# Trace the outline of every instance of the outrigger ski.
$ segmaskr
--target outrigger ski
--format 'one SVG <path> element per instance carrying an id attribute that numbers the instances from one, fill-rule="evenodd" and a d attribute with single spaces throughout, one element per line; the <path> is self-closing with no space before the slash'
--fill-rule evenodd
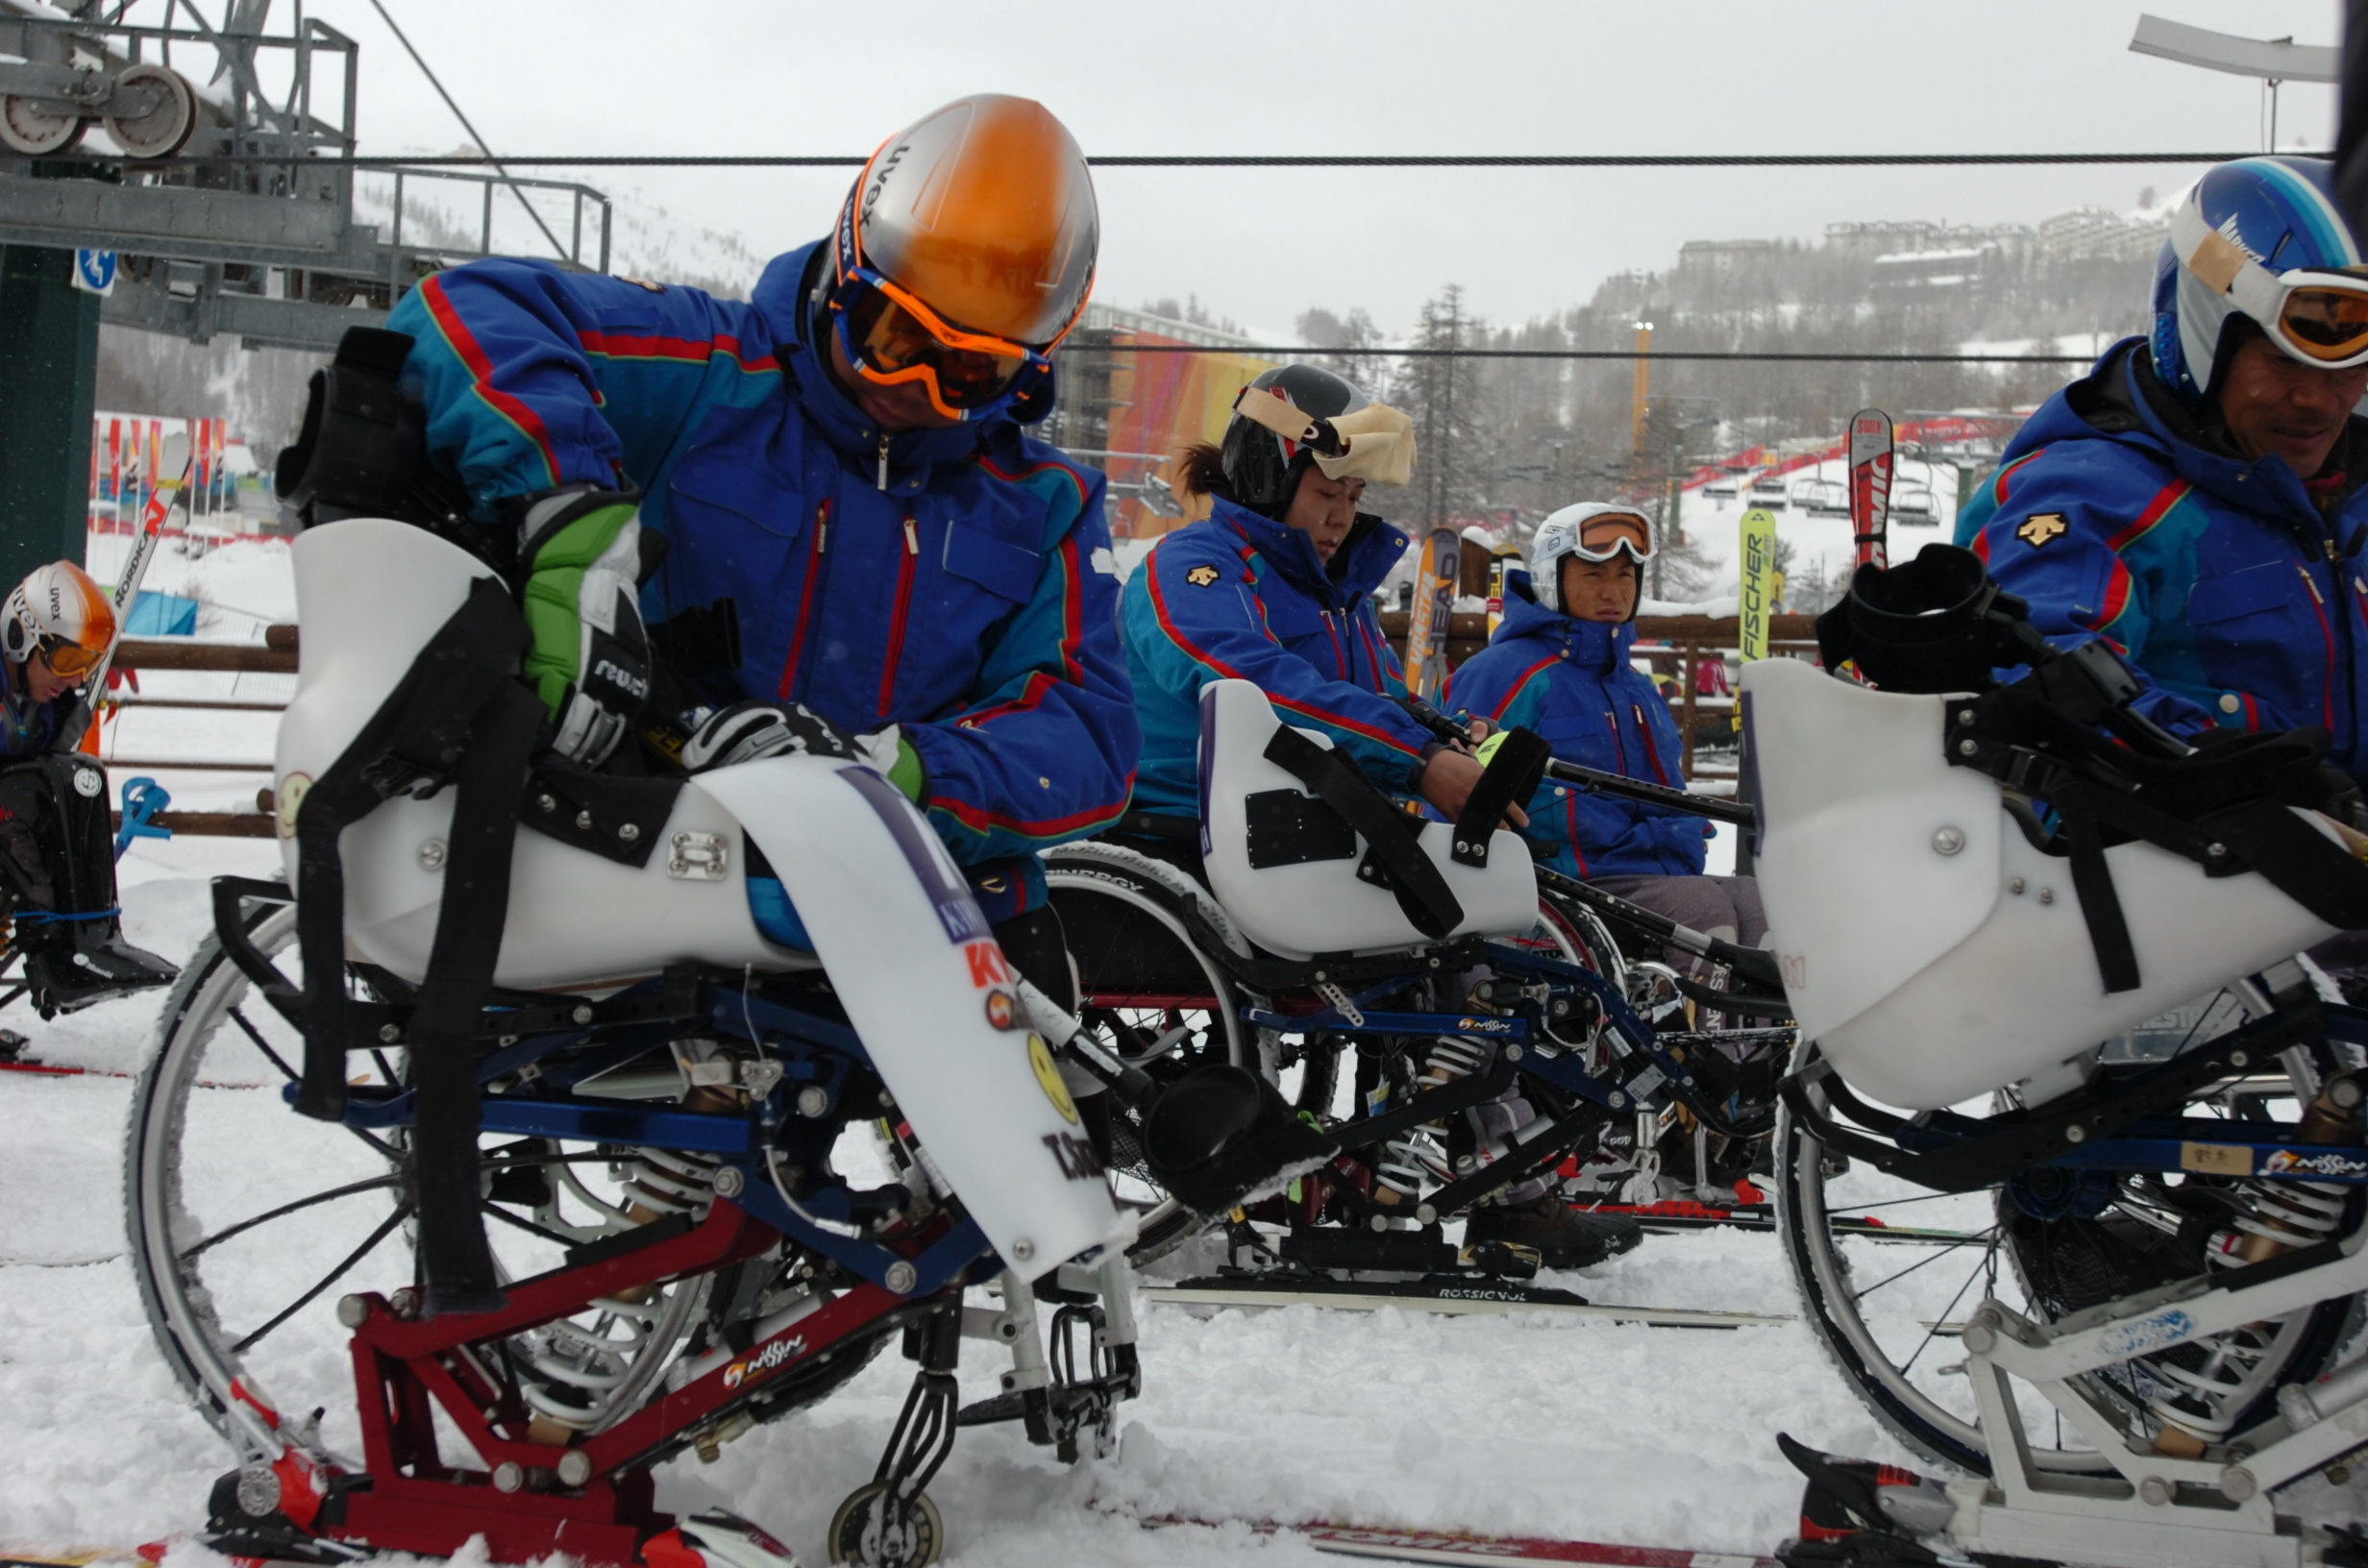
<path id="1" fill-rule="evenodd" d="M 1781 1568 L 1779 1559 L 1766 1556 L 1606 1543 L 1549 1537 L 1504 1536 L 1451 1530 L 1372 1528 L 1323 1522 L 1291 1524 L 1228 1520 L 1227 1524 L 1243 1523 L 1254 1533 L 1270 1536 L 1288 1531 L 1299 1535 L 1320 1553 L 1384 1560 L 1448 1564 L 1469 1562 L 1588 1564 L 1602 1568 Z M 1143 1521 L 1147 1527 L 1170 1527 L 1210 1523 L 1192 1519 L 1165 1517 Z"/>
<path id="2" fill-rule="evenodd" d="M 1568 1290 L 1474 1275 L 1444 1273 L 1405 1280 L 1344 1280 L 1326 1275 L 1279 1270 L 1265 1272 L 1226 1271 L 1166 1285 L 1147 1283 L 1138 1287 L 1147 1301 L 1176 1305 L 1270 1309 L 1305 1305 L 1354 1311 L 1402 1310 L 1459 1315 L 1542 1311 L 1660 1327 L 1723 1329 L 1777 1325 L 1790 1320 L 1789 1316 L 1714 1311 L 1599 1304 Z"/>

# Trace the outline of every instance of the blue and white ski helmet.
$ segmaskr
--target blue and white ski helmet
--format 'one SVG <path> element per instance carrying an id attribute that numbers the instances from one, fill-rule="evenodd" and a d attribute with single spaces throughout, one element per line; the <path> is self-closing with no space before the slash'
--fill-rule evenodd
<path id="1" fill-rule="evenodd" d="M 2227 324 L 2237 315 L 2252 315 L 2233 298 L 2225 265 L 2208 265 L 2198 273 L 2198 241 L 2224 258 L 2236 259 L 2235 252 L 2282 281 L 2297 273 L 2351 273 L 2342 282 L 2358 288 L 2362 253 L 2333 196 L 2333 163 L 2325 159 L 2282 156 L 2248 158 L 2220 164 L 2204 175 L 2173 220 L 2171 233 L 2158 255 L 2151 350 L 2156 373 L 2191 406 L 2200 407 L 2211 390 Z M 2229 248 L 2210 244 L 2209 234 L 2229 242 Z"/>

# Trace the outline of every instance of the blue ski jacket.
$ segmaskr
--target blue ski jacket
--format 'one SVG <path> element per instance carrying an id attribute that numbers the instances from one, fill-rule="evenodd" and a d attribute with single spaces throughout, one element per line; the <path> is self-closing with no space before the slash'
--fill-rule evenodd
<path id="1" fill-rule="evenodd" d="M 2257 732 L 2321 724 L 2333 734 L 2332 760 L 2357 778 L 2368 779 L 2368 488 L 2354 488 L 2326 511 L 2282 456 L 2249 461 L 2159 386 L 2142 338 L 2115 345 L 2087 377 L 2047 401 L 2008 446 L 2001 468 L 1960 512 L 1956 540 L 1984 557 L 1999 583 L 2030 602 L 2033 624 L 2061 647 L 2104 637 L 2150 687 L 2137 705 L 2158 723 L 2191 735 L 2216 725 Z M 2337 459 L 2356 479 L 2368 474 L 2368 423 L 2355 417 Z"/>
<path id="2" fill-rule="evenodd" d="M 18 688 L 15 672 L 5 660 L 0 660 L 0 760 L 12 760 L 43 752 L 53 745 L 74 700 L 72 692 L 47 702 L 35 702 L 29 691 Z"/>
<path id="3" fill-rule="evenodd" d="M 998 921 L 1043 900 L 1039 849 L 1097 831 L 1124 810 L 1140 743 L 1115 629 L 1118 584 L 1103 508 L 1104 477 L 1023 435 L 1011 417 L 884 436 L 835 383 L 815 343 L 810 294 L 821 245 L 776 257 L 746 303 L 521 260 L 480 261 L 432 277 L 400 303 L 388 325 L 414 337 L 405 383 L 425 401 L 431 455 L 465 482 L 487 518 L 496 503 L 575 480 L 640 488 L 642 525 L 666 536 L 669 552 L 643 598 L 650 622 L 735 600 L 743 656 L 710 695 L 800 700 L 853 732 L 899 723 L 925 764 L 925 810 Z"/>
<path id="4" fill-rule="evenodd" d="M 1558 759 L 1681 789 L 1683 744 L 1667 706 L 1651 678 L 1629 662 L 1637 632 L 1633 622 L 1616 625 L 1577 619 L 1537 604 L 1528 573 L 1507 574 L 1504 619 L 1491 643 L 1453 673 L 1444 704 L 1509 727 L 1527 727 L 1543 737 Z M 1531 821 L 1525 832 L 1541 864 L 1573 877 L 1618 875 L 1691 875 L 1703 872 L 1711 825 L 1701 818 L 1566 788 L 1548 778 L 1525 805 Z"/>
<path id="5" fill-rule="evenodd" d="M 1199 816 L 1198 693 L 1213 680 L 1239 677 L 1258 684 L 1287 723 L 1321 731 L 1348 752 L 1371 780 L 1388 792 L 1407 791 L 1433 736 L 1392 698 L 1407 694 L 1399 664 L 1384 638 L 1370 596 L 1407 546 L 1407 536 L 1377 518 L 1360 522 L 1341 547 L 1348 558 L 1336 579 L 1307 534 L 1221 499 L 1208 518 L 1163 536 L 1126 586 L 1122 600 L 1124 634 L 1145 746 L 1133 797 L 1137 810 Z"/>

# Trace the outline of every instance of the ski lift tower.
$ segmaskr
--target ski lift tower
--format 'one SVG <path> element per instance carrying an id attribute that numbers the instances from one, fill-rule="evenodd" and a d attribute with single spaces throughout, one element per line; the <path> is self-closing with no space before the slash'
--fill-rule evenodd
<path id="1" fill-rule="evenodd" d="M 2142 13 L 2129 47 L 2134 52 L 2231 74 L 2253 77 L 2263 82 L 2268 110 L 2265 151 L 2275 154 L 2279 87 L 2287 81 L 2331 84 L 2340 82 L 2340 54 L 2334 46 L 2297 45 L 2291 37 L 2270 40 L 2253 39 L 2199 28 Z"/>
<path id="2" fill-rule="evenodd" d="M 590 187 L 447 169 L 357 167 L 358 44 L 289 0 L 283 31 L 270 29 L 271 0 L 0 0 L 0 593 L 40 561 L 83 556 L 100 323 L 206 341 L 232 334 L 245 346 L 330 352 L 350 326 L 380 325 L 400 295 L 438 268 L 495 253 L 496 187 L 506 186 L 549 242 L 542 254 L 574 270 L 608 270 L 609 202 Z M 102 296 L 105 261 L 111 255 L 114 280 Z"/>

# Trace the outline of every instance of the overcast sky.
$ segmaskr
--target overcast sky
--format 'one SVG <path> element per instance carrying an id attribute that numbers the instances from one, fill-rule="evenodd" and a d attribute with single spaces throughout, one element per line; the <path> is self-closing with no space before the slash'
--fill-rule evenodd
<path id="1" fill-rule="evenodd" d="M 995 90 L 1040 98 L 1069 124 L 1088 153 L 1651 153 L 2259 150 L 2264 130 L 2259 84 L 2127 52 L 2139 11 L 2248 37 L 2337 42 L 2336 0 L 1979 0 L 1974 5 L 1866 0 L 1475 0 L 1295 6 L 1219 0 L 1152 5 L 1124 0 L 909 0 L 860 6 L 723 0 L 387 0 L 392 11 L 497 153 L 868 153 L 892 131 L 963 91 Z M 1829 221 L 1914 218 L 2027 223 L 2082 204 L 2131 208 L 2144 187 L 2181 184 L 2192 167 L 2111 167 L 1928 170 L 1380 171 L 1105 170 L 1098 176 L 1104 237 L 1098 297 L 1124 306 L 1188 293 L 1262 333 L 1284 333 L 1308 306 L 1365 306 L 1389 332 L 1410 328 L 1422 300 L 1452 280 L 1491 320 L 1518 321 L 1584 302 L 1607 274 L 1667 267 L 1687 238 L 1818 237 Z M 851 177 L 845 171 L 614 171 L 564 175 L 617 191 L 637 185 L 678 213 L 777 252 L 825 233 Z M 463 135 L 364 0 L 312 0 L 306 10 L 360 40 L 363 152 L 452 147 Z M 2282 147 L 2331 145 L 2332 88 L 2291 85 L 2282 90 Z"/>

